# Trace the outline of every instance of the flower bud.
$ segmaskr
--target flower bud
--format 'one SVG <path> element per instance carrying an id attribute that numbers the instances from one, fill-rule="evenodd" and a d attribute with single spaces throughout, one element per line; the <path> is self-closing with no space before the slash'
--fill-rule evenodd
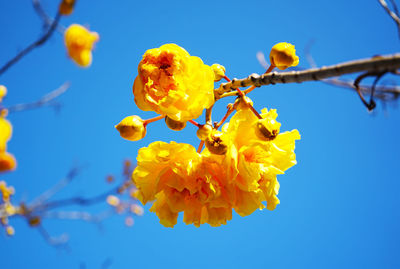
<path id="1" fill-rule="evenodd" d="M 279 134 L 280 128 L 280 123 L 278 123 L 275 119 L 267 117 L 263 119 L 259 119 L 257 123 L 256 134 L 259 138 L 265 140 L 269 141 L 275 139 L 278 134 Z"/>
<path id="2" fill-rule="evenodd" d="M 14 170 L 16 166 L 16 161 L 13 155 L 7 152 L 0 152 L 0 172 L 5 172 L 7 171 Z"/>
<path id="3" fill-rule="evenodd" d="M 5 86 L 1 85 L 0 86 L 0 103 L 5 96 L 6 96 L 7 92 L 7 88 Z"/>
<path id="4" fill-rule="evenodd" d="M 129 116 L 125 118 L 117 125 L 115 127 L 120 133 L 121 137 L 128 140 L 133 141 L 137 141 L 143 138 L 146 134 L 146 128 L 144 124 L 144 122 L 139 116 L 133 115 L 134 116 Z"/>
<path id="5" fill-rule="evenodd" d="M 41 221 L 40 217 L 36 216 L 29 218 L 28 223 L 29 221 L 29 225 L 32 227 L 35 227 L 39 225 L 40 225 Z"/>
<path id="6" fill-rule="evenodd" d="M 285 42 L 281 42 L 273 46 L 270 53 L 270 59 L 271 65 L 276 66 L 279 70 L 284 70 L 289 67 L 293 66 L 297 66 L 299 62 L 299 57 L 295 55 L 296 51 L 294 45 Z"/>
<path id="7" fill-rule="evenodd" d="M 185 128 L 186 126 L 186 122 L 182 122 L 174 120 L 167 116 L 165 118 L 166 125 L 171 129 L 177 131 L 179 131 Z"/>
<path id="8" fill-rule="evenodd" d="M 227 152 L 228 146 L 227 142 L 228 138 L 225 134 L 219 131 L 215 130 L 213 130 L 210 135 L 209 135 L 205 141 L 205 145 L 210 152 L 217 155 L 223 155 Z"/>
<path id="9" fill-rule="evenodd" d="M 214 81 L 216 82 L 221 80 L 225 75 L 225 67 L 219 64 L 213 64 L 211 67 L 213 71 L 215 76 Z"/>
<path id="10" fill-rule="evenodd" d="M 120 203 L 120 201 L 118 197 L 114 195 L 109 195 L 106 200 L 108 204 L 115 207 L 119 205 Z"/>
<path id="11" fill-rule="evenodd" d="M 73 8 L 75 4 L 75 0 L 64 0 L 60 3 L 59 8 L 59 13 L 64 16 L 69 15 L 73 12 Z"/>
<path id="12" fill-rule="evenodd" d="M 210 124 L 206 124 L 204 125 L 200 125 L 200 126 L 196 133 L 198 138 L 204 142 L 211 133 L 213 129 L 213 128 Z"/>
<path id="13" fill-rule="evenodd" d="M 234 107 L 235 106 L 237 111 L 245 109 L 248 109 L 248 105 L 249 103 L 252 107 L 253 103 L 252 100 L 250 98 L 246 96 L 242 97 L 238 97 L 235 101 Z"/>

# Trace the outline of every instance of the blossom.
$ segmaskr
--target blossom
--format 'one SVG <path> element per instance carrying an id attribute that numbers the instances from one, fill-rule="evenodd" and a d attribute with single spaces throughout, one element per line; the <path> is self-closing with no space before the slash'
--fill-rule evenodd
<path id="1" fill-rule="evenodd" d="M 296 51 L 294 45 L 285 42 L 281 42 L 273 46 L 270 53 L 270 59 L 271 65 L 276 66 L 278 69 L 283 70 L 289 68 L 287 67 L 297 66 L 299 62 L 299 57 L 295 55 Z"/>
<path id="2" fill-rule="evenodd" d="M 220 81 L 225 75 L 226 70 L 225 67 L 219 64 L 213 64 L 211 67 L 214 73 L 215 77 L 214 81 Z"/>
<path id="3" fill-rule="evenodd" d="M 14 170 L 16 166 L 16 161 L 13 155 L 7 152 L 3 151 L 4 152 L 0 152 L 0 172 L 4 172 L 12 170 Z"/>
<path id="4" fill-rule="evenodd" d="M 64 35 L 64 39 L 68 54 L 71 59 L 77 64 L 82 67 L 87 67 L 91 65 L 92 59 L 92 52 L 94 45 L 99 39 L 99 35 L 95 32 L 90 32 L 84 27 L 80 25 L 76 24 L 71 24 L 66 30 Z"/>
<path id="5" fill-rule="evenodd" d="M 139 108 L 146 111 L 154 111 L 162 115 L 166 115 L 173 120 L 184 122 L 196 118 L 200 116 L 204 108 L 208 108 L 213 105 L 214 101 L 213 88 L 214 90 L 214 73 L 211 67 L 204 64 L 200 57 L 190 56 L 187 51 L 175 44 L 166 44 L 159 48 L 149 49 L 144 55 L 138 67 L 138 75 L 134 82 L 133 88 L 134 100 Z"/>
<path id="6" fill-rule="evenodd" d="M 142 139 L 146 134 L 146 127 L 143 120 L 138 116 L 134 115 L 133 116 L 129 116 L 125 118 L 118 124 L 114 127 L 120 132 L 121 137 L 128 140 L 135 141 Z"/>
<path id="7" fill-rule="evenodd" d="M 12 127 L 11 123 L 2 116 L 0 116 L 0 172 L 4 172 L 12 170 L 14 170 L 16 166 L 16 161 L 13 155 L 7 152 L 6 153 L 7 147 L 7 143 L 11 137 L 12 133 Z"/>

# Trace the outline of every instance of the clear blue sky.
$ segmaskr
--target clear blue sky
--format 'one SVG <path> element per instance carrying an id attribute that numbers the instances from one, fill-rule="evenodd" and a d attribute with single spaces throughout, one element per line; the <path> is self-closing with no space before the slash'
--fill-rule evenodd
<path id="1" fill-rule="evenodd" d="M 279 197 L 281 202 L 275 211 L 257 211 L 244 219 L 236 214 L 227 225 L 216 228 L 205 225 L 199 228 L 185 225 L 180 217 L 175 229 L 164 228 L 146 205 L 145 216 L 136 219 L 133 228 L 124 227 L 124 218 L 116 216 L 106 220 L 101 231 L 89 223 L 53 220 L 43 223 L 50 233 L 56 235 L 66 232 L 70 237 L 71 252 L 59 251 L 50 246 L 20 218 L 12 220 L 17 234 L 12 238 L 0 237 L 0 265 L 1 269 L 22 268 L 78 268 L 82 262 L 89 268 L 99 268 L 108 257 L 112 260 L 112 268 L 399 268 L 400 232 L 399 132 L 400 110 L 390 105 L 385 111 L 379 102 L 375 113 L 368 113 L 354 92 L 316 82 L 270 86 L 258 89 L 250 94 L 257 108 L 277 108 L 283 131 L 298 128 L 303 138 L 295 145 L 298 163 L 279 179 L 281 186 Z M 198 146 L 192 125 L 179 133 L 167 130 L 162 121 L 151 125 L 145 139 L 131 143 L 120 138 L 113 126 L 126 116 L 136 114 L 148 119 L 156 114 L 141 111 L 135 106 L 131 89 L 139 61 L 146 50 L 167 43 L 177 43 L 193 55 L 201 57 L 206 64 L 220 63 L 226 67 L 228 76 L 240 78 L 263 71 L 255 56 L 258 50 L 267 53 L 275 43 L 285 41 L 295 44 L 300 58 L 300 66 L 308 67 L 302 50 L 312 38 L 316 41 L 312 53 L 318 65 L 328 65 L 349 60 L 396 52 L 400 48 L 395 25 L 376 1 L 286 1 L 87 1 L 79 0 L 74 13 L 60 22 L 65 26 L 74 23 L 86 24 L 101 35 L 93 55 L 93 65 L 88 69 L 77 68 L 66 56 L 62 34 L 56 33 L 46 44 L 23 59 L 0 78 L 0 83 L 8 87 L 7 105 L 35 100 L 68 80 L 72 85 L 69 91 L 60 98 L 64 106 L 58 115 L 46 108 L 12 114 L 8 117 L 14 127 L 14 134 L 8 148 L 18 159 L 18 170 L 0 177 L 17 189 L 15 200 L 29 200 L 62 178 L 75 163 L 88 164 L 75 183 L 63 192 L 60 197 L 80 194 L 90 196 L 105 190 L 104 177 L 110 173 L 118 174 L 124 158 L 134 159 L 139 149 L 156 140 L 186 142 Z M 41 23 L 33 9 L 30 1 L 0 1 L 0 65 L 41 34 Z M 46 11 L 53 15 L 57 7 L 56 1 L 42 0 Z M 225 104 L 220 104 L 216 114 L 222 116 Z"/>

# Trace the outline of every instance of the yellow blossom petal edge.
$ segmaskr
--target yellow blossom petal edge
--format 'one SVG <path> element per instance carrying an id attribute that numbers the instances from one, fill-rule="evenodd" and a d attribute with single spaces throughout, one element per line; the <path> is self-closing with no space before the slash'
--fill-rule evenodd
<path id="1" fill-rule="evenodd" d="M 71 59 L 78 65 L 82 67 L 87 67 L 91 65 L 92 59 L 92 52 L 94 45 L 99 39 L 99 35 L 95 32 L 91 32 L 84 27 L 80 25 L 76 24 L 71 24 L 66 30 L 64 34 L 64 39 L 68 54 Z"/>
<path id="2" fill-rule="evenodd" d="M 138 67 L 138 75 L 134 81 L 133 92 L 137 106 L 141 109 L 147 111 L 153 111 L 177 121 L 184 122 L 199 117 L 204 109 L 210 107 L 214 102 L 214 97 L 213 93 L 214 85 L 214 72 L 210 66 L 204 64 L 200 58 L 194 56 L 190 56 L 187 51 L 175 44 L 165 44 L 159 48 L 149 49 L 144 55 Z"/>

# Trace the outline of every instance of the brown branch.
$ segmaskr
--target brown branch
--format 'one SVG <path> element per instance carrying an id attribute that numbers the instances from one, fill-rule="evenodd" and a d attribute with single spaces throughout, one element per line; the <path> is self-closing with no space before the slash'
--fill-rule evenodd
<path id="1" fill-rule="evenodd" d="M 56 98 L 63 94 L 68 90 L 70 86 L 70 82 L 66 82 L 61 85 L 61 86 L 54 90 L 49 93 L 48 93 L 35 102 L 29 103 L 18 104 L 7 107 L 6 108 L 10 113 L 12 112 L 16 112 L 23 111 L 45 106 L 51 106 L 55 108 L 56 110 L 60 107 L 59 103 L 55 101 Z"/>
<path id="2" fill-rule="evenodd" d="M 215 90 L 216 94 L 219 98 L 225 97 L 224 93 L 228 93 L 236 90 L 237 87 L 246 87 L 252 85 L 258 87 L 266 85 L 281 83 L 298 83 L 308 81 L 316 81 L 328 78 L 335 77 L 346 74 L 371 71 L 378 72 L 386 71 L 390 72 L 394 71 L 400 67 L 400 54 L 393 54 L 395 55 L 382 56 L 352 61 L 330 66 L 299 71 L 284 72 L 280 73 L 274 72 L 261 75 L 253 74 L 246 78 L 242 79 L 234 79 L 230 82 L 221 84 L 219 88 Z M 389 91 L 394 94 L 400 94 L 399 89 L 393 89 Z"/>
<path id="3" fill-rule="evenodd" d="M 44 10 L 41 4 L 40 0 L 32 0 L 32 4 L 34 9 L 43 22 L 43 27 L 46 28 L 50 26 L 54 21 L 54 19 L 49 16 L 48 15 Z M 63 33 L 65 29 L 66 28 L 59 24 L 57 26 L 57 31 L 61 33 Z"/>
<path id="4" fill-rule="evenodd" d="M 395 11 L 394 13 L 388 6 L 385 0 L 378 0 L 380 4 L 385 10 L 388 14 L 394 21 L 396 24 L 398 29 L 399 39 L 400 37 L 400 18 L 398 15 L 397 5 L 396 5 L 394 1 L 391 1 Z"/>
<path id="5" fill-rule="evenodd" d="M 57 26 L 61 16 L 61 15 L 57 10 L 57 13 L 53 22 L 50 26 L 48 30 L 37 40 L 32 43 L 20 52 L 3 66 L 0 69 L 0 76 L 12 66 L 12 65 L 16 64 L 19 60 L 25 56 L 34 49 L 40 46 L 41 46 L 50 38 Z"/>

